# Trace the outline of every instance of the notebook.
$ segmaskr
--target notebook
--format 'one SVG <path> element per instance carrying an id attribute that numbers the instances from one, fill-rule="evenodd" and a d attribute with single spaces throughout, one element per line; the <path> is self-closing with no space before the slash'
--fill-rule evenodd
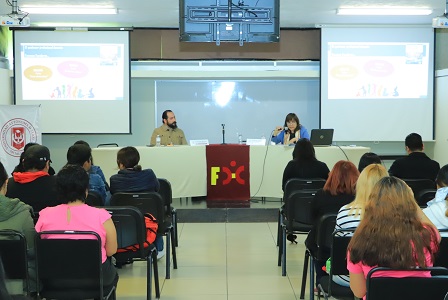
<path id="1" fill-rule="evenodd" d="M 331 146 L 331 145 L 333 141 L 333 137 L 334 129 L 312 129 L 311 131 L 311 135 L 310 139 L 311 143 L 315 146 Z"/>

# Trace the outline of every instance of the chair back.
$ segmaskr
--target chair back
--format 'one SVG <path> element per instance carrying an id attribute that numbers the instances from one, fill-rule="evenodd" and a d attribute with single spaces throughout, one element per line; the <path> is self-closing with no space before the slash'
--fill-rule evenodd
<path id="1" fill-rule="evenodd" d="M 120 146 L 116 143 L 100 143 L 102 144 L 98 144 L 97 147 L 97 148 L 104 147 L 118 147 Z"/>
<path id="2" fill-rule="evenodd" d="M 414 194 L 414 197 L 417 202 L 418 198 L 417 197 L 422 190 L 429 189 L 436 189 L 436 184 L 433 180 L 427 179 L 403 179 L 403 180 L 412 190 Z"/>
<path id="3" fill-rule="evenodd" d="M 310 231 L 313 226 L 314 222 L 311 211 L 312 211 L 312 202 L 317 191 L 307 190 L 298 190 L 289 195 L 285 200 L 285 205 L 286 217 L 287 221 L 286 224 L 288 230 L 298 231 L 302 231 L 306 232 Z"/>
<path id="4" fill-rule="evenodd" d="M 332 236 L 331 259 L 331 266 L 330 275 L 347 275 L 350 273 L 347 269 L 347 249 L 351 239 L 355 230 L 356 229 L 340 229 L 333 232 Z"/>
<path id="5" fill-rule="evenodd" d="M 284 192 L 284 199 L 288 198 L 289 195 L 294 192 L 300 190 L 309 190 L 316 191 L 324 187 L 326 181 L 325 179 L 317 178 L 306 178 L 308 179 L 300 178 L 291 178 L 286 182 Z"/>
<path id="6" fill-rule="evenodd" d="M 133 206 L 139 209 L 143 213 L 149 213 L 153 215 L 159 222 L 159 226 L 165 219 L 165 209 L 163 200 L 160 194 L 156 192 L 143 192 L 141 193 L 116 193 L 112 195 L 111 202 L 111 206 Z"/>
<path id="7" fill-rule="evenodd" d="M 435 189 L 426 189 L 422 190 L 415 195 L 415 198 L 419 206 L 424 208 L 427 207 L 427 202 L 435 198 L 435 197 L 437 190 Z"/>
<path id="8" fill-rule="evenodd" d="M 143 259 L 146 257 L 143 244 L 146 239 L 146 233 L 145 222 L 144 217 L 142 213 L 138 208 L 131 206 L 111 206 L 104 208 L 112 215 L 112 220 L 116 228 L 117 236 L 118 248 L 126 248 L 130 246 L 138 244 L 139 246 L 139 257 Z"/>
<path id="9" fill-rule="evenodd" d="M 448 229 L 443 229 L 445 230 L 439 230 L 441 235 L 442 235 L 441 241 L 439 245 L 439 249 L 438 253 L 436 253 L 435 257 L 434 266 L 448 268 Z"/>
<path id="10" fill-rule="evenodd" d="M 316 241 L 318 249 L 316 256 L 317 260 L 326 260 L 329 256 L 332 246 L 333 238 L 333 234 L 335 227 L 337 214 L 326 214 L 322 216 L 317 224 L 317 236 Z"/>
<path id="11" fill-rule="evenodd" d="M 160 187 L 158 192 L 161 196 L 163 200 L 168 212 L 171 210 L 170 207 L 172 203 L 172 190 L 170 182 L 166 179 L 162 178 L 158 178 L 159 183 Z"/>
<path id="12" fill-rule="evenodd" d="M 85 203 L 89 205 L 90 206 L 99 207 L 103 206 L 103 202 L 101 197 L 97 192 L 89 190 L 86 199 Z"/>
<path id="13" fill-rule="evenodd" d="M 38 288 L 41 283 L 42 287 L 40 294 L 42 298 L 57 299 L 83 299 L 96 298 L 103 299 L 103 285 L 102 266 L 101 243 L 100 237 L 96 232 L 88 231 L 46 231 L 37 233 L 35 245 L 36 257 L 36 269 Z"/>
<path id="14" fill-rule="evenodd" d="M 29 294 L 29 284 L 28 267 L 27 244 L 25 236 L 21 233 L 17 231 L 8 229 L 6 230 L 0 230 L 0 258 L 3 263 L 6 278 L 11 279 L 23 279 L 26 287 L 27 294 Z"/>
<path id="15" fill-rule="evenodd" d="M 447 293 L 448 289 L 448 269 L 439 267 L 424 268 L 411 270 L 414 272 L 424 272 L 431 271 L 433 277 L 406 277 L 402 278 L 390 277 L 383 277 L 384 273 L 379 277 L 375 277 L 375 273 L 379 272 L 390 271 L 392 276 L 394 271 L 400 271 L 388 268 L 378 267 L 373 269 L 368 273 L 366 281 L 367 290 L 366 297 L 367 300 L 390 300 L 403 299 L 410 300 L 433 299 L 443 299 Z"/>

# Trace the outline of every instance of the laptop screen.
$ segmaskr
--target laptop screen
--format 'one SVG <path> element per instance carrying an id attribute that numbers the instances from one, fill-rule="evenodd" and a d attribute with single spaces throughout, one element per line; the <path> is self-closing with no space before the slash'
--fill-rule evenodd
<path id="1" fill-rule="evenodd" d="M 333 137 L 334 129 L 312 129 L 311 131 L 311 135 L 310 139 L 311 143 L 315 146 L 329 146 L 331 145 L 333 141 Z"/>

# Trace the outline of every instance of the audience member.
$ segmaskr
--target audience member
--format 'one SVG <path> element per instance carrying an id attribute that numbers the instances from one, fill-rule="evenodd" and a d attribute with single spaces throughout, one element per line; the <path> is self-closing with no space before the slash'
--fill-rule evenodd
<path id="1" fill-rule="evenodd" d="M 313 255 L 316 253 L 317 249 L 316 239 L 318 222 L 323 215 L 330 213 L 337 213 L 341 207 L 349 203 L 354 200 L 356 182 L 359 176 L 359 172 L 356 167 L 352 162 L 341 160 L 336 163 L 330 173 L 324 187 L 317 192 L 312 203 L 312 215 L 314 222 L 314 226 L 309 233 L 305 242 L 307 247 Z M 322 268 L 326 261 L 315 261 L 316 275 L 316 285 L 318 284 L 320 279 L 325 273 Z M 328 252 L 328 257 L 331 255 Z"/>
<path id="2" fill-rule="evenodd" d="M 0 230 L 8 229 L 17 231 L 23 233 L 26 239 L 29 257 L 34 257 L 33 253 L 35 233 L 34 224 L 31 214 L 32 214 L 32 208 L 18 199 L 12 199 L 5 196 L 7 188 L 8 175 L 2 163 L 0 161 Z M 29 264 L 29 274 L 32 284 L 36 281 L 34 259 L 30 259 Z M 23 282 L 20 282 L 20 291 L 14 291 L 18 293 L 22 293 Z M 35 284 L 29 287 L 33 291 L 37 290 Z M 12 286 L 15 283 L 10 282 Z"/>
<path id="3" fill-rule="evenodd" d="M 91 168 L 92 162 L 91 148 L 84 144 L 75 144 L 68 149 L 67 154 L 67 164 L 72 164 L 81 166 L 87 173 Z M 101 197 L 103 204 L 109 205 L 110 201 L 110 192 L 108 195 L 104 182 L 98 174 L 93 173 L 89 173 L 89 192 L 92 191 L 96 193 Z"/>
<path id="4" fill-rule="evenodd" d="M 13 175 L 14 172 L 24 172 L 25 170 L 23 165 L 24 155 L 26 150 L 30 147 L 34 145 L 40 145 L 37 143 L 29 142 L 31 143 L 27 143 L 24 147 L 24 149 L 22 152 L 20 156 L 19 163 L 15 168 L 12 173 L 11 175 Z M 50 166 L 48 172 L 50 176 L 53 176 L 55 173 L 54 169 Z"/>
<path id="5" fill-rule="evenodd" d="M 305 179 L 310 178 L 316 178 L 327 179 L 330 171 L 325 163 L 320 161 L 316 159 L 315 152 L 314 148 L 312 144 L 308 139 L 303 138 L 298 140 L 293 151 L 293 160 L 290 161 L 285 168 L 283 173 L 282 188 L 284 190 L 287 181 L 292 178 L 301 178 Z"/>
<path id="6" fill-rule="evenodd" d="M 50 176 L 48 173 L 51 161 L 49 148 L 39 145 L 33 145 L 27 149 L 24 155 L 23 163 L 25 171 L 13 173 L 13 177 L 9 179 L 7 189 L 6 196 L 10 198 L 17 198 L 29 205 L 33 208 L 34 212 L 38 212 L 42 209 L 49 206 L 54 206 L 58 204 L 55 188 L 56 182 L 55 176 Z"/>
<path id="7" fill-rule="evenodd" d="M 70 230 L 91 231 L 95 232 L 101 237 L 102 251 L 102 263 L 103 285 L 106 287 L 116 286 L 118 279 L 118 275 L 110 257 L 117 252 L 117 235 L 115 227 L 110 215 L 107 210 L 89 206 L 84 202 L 88 193 L 89 177 L 85 170 L 81 167 L 77 165 L 67 165 L 61 169 L 57 175 L 57 192 L 58 198 L 62 204 L 54 207 L 49 207 L 42 210 L 37 223 L 35 227 L 37 232 L 56 230 Z M 48 236 L 47 238 L 56 238 Z M 74 238 L 68 236 L 65 238 Z"/>
<path id="8" fill-rule="evenodd" d="M 360 173 L 364 170 L 364 168 L 371 164 L 382 164 L 381 158 L 376 154 L 371 152 L 366 152 L 368 153 L 364 153 L 361 157 L 358 165 L 358 169 Z"/>
<path id="9" fill-rule="evenodd" d="M 161 145 L 169 146 L 176 145 L 187 145 L 187 143 L 184 132 L 179 128 L 177 127 L 177 123 L 176 118 L 174 114 L 171 110 L 165 110 L 162 114 L 162 120 L 163 124 L 159 127 L 154 130 L 151 137 L 150 144 L 154 146 L 156 143 L 156 137 L 159 136 L 161 140 Z"/>
<path id="10" fill-rule="evenodd" d="M 404 277 L 431 277 L 430 272 L 412 272 L 412 268 L 433 266 L 434 256 L 438 249 L 439 234 L 435 228 L 420 217 L 420 211 L 410 188 L 401 180 L 395 177 L 384 177 L 375 185 L 365 206 L 363 217 L 348 246 L 347 261 L 347 266 L 350 276 L 350 286 L 356 298 L 365 298 L 366 292 L 366 277 L 369 271 L 376 266 L 407 270 L 391 273 L 383 272 L 377 273 L 377 276 Z"/>
<path id="11" fill-rule="evenodd" d="M 310 136 L 306 128 L 302 125 L 300 123 L 298 116 L 294 113 L 288 113 L 285 119 L 284 127 L 278 126 L 273 130 L 273 135 L 270 140 L 276 144 L 293 145 L 300 139 L 303 138 L 310 140 Z"/>
<path id="12" fill-rule="evenodd" d="M 105 177 L 103 172 L 100 166 L 94 165 L 93 158 L 91 160 L 91 167 L 89 171 L 89 174 L 96 174 L 100 176 L 104 183 L 108 192 L 109 189 L 108 184 Z M 86 141 L 80 140 L 77 141 L 73 144 L 76 145 L 80 144 L 88 146 L 90 148 L 91 148 L 89 144 Z"/>
<path id="13" fill-rule="evenodd" d="M 135 147 L 129 146 L 119 150 L 117 154 L 117 162 L 119 170 L 117 174 L 111 176 L 110 181 L 110 189 L 112 194 L 120 192 L 157 192 L 159 189 L 159 182 L 155 174 L 152 169 L 146 169 L 142 170 L 142 168 L 139 164 L 140 156 L 138 151 Z M 155 243 L 158 253 L 158 258 L 164 257 L 163 236 L 158 236 L 155 241 Z"/>
<path id="14" fill-rule="evenodd" d="M 437 189 L 436 193 L 435 198 L 427 202 L 427 206 L 430 206 L 438 202 L 442 202 L 444 203 L 448 195 L 448 165 L 445 165 L 440 169 L 436 178 L 436 183 Z"/>
<path id="15" fill-rule="evenodd" d="M 447 200 L 448 186 L 448 165 L 444 165 L 440 170 L 437 177 L 436 181 L 438 189 L 436 193 L 435 199 L 428 202 L 428 207 L 424 208 L 423 211 L 425 214 L 438 230 L 444 229 L 448 229 L 448 204 Z M 448 236 L 448 232 L 443 232 L 441 236 Z"/>
<path id="16" fill-rule="evenodd" d="M 389 175 L 404 179 L 429 179 L 434 181 L 440 168 L 439 163 L 429 158 L 424 152 L 424 145 L 421 136 L 416 133 L 410 133 L 405 140 L 405 148 L 408 156 L 396 160 L 391 166 L 389 170 Z"/>
<path id="17" fill-rule="evenodd" d="M 364 209 L 374 185 L 382 178 L 388 176 L 386 168 L 379 164 L 370 164 L 361 172 L 356 184 L 356 193 L 354 201 L 342 207 L 339 211 L 337 216 L 335 229 L 340 229 L 357 228 L 363 215 Z M 349 286 L 349 276 L 333 276 L 333 281 L 344 286 Z"/>

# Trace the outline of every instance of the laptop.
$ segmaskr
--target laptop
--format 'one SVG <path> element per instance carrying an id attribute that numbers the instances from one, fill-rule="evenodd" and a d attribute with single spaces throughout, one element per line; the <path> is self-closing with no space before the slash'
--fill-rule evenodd
<path id="1" fill-rule="evenodd" d="M 311 135 L 310 139 L 311 143 L 315 146 L 331 146 L 331 145 L 333 141 L 333 137 L 334 129 L 312 129 L 311 131 Z"/>

